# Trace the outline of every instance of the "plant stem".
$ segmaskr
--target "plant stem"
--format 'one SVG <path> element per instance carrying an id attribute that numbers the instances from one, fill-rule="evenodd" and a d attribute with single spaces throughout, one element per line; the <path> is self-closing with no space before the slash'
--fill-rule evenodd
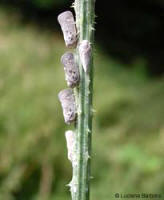
<path id="1" fill-rule="evenodd" d="M 79 66 L 80 76 L 80 82 L 79 89 L 75 89 L 76 102 L 78 110 L 78 114 L 76 128 L 76 146 L 75 151 L 77 162 L 73 162 L 73 178 L 71 184 L 71 191 L 73 200 L 89 200 L 90 173 L 90 168 L 91 146 L 92 122 L 92 104 L 93 82 L 93 53 L 91 56 L 91 60 L 89 68 L 90 68 L 89 73 L 85 73 L 82 66 L 79 57 L 78 45 L 77 47 L 77 61 Z M 76 20 L 77 30 L 79 34 L 79 44 L 83 40 L 87 40 L 91 43 L 92 51 L 93 52 L 94 33 L 93 29 L 94 23 L 94 16 L 95 16 L 94 12 L 95 0 L 75 0 L 75 6 Z"/>

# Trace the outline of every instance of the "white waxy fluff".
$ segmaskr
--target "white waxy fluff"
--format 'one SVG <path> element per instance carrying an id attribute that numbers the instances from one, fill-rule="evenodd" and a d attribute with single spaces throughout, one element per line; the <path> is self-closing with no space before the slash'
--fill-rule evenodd
<path id="1" fill-rule="evenodd" d="M 74 132 L 70 130 L 69 130 L 65 132 L 66 141 L 67 145 L 68 154 L 68 158 L 73 164 L 74 156 L 75 142 L 76 141 L 75 138 L 75 132 Z"/>
<path id="2" fill-rule="evenodd" d="M 65 89 L 61 91 L 60 91 L 58 95 L 59 100 L 60 100 L 63 111 L 63 115 L 64 117 L 65 123 L 69 124 L 75 121 L 76 117 L 76 111 L 75 98 L 73 92 L 73 90 L 71 89 Z"/>
<path id="3" fill-rule="evenodd" d="M 91 46 L 88 40 L 84 40 L 80 42 L 79 49 L 79 51 L 80 59 L 84 70 L 87 74 L 89 71 L 89 67 L 91 56 Z"/>
<path id="4" fill-rule="evenodd" d="M 65 78 L 67 82 L 68 87 L 69 87 L 73 88 L 79 84 L 80 78 L 79 70 L 74 58 L 74 55 L 71 53 L 68 52 L 64 54 L 61 58 L 61 62 L 64 66 L 65 76 Z"/>
<path id="5" fill-rule="evenodd" d="M 59 16 L 58 14 L 58 21 L 61 27 L 63 34 L 66 46 L 70 48 L 72 47 L 76 47 L 77 39 L 77 33 L 75 23 L 74 17 L 71 11 L 64 11 L 66 12 L 62 12 Z"/>

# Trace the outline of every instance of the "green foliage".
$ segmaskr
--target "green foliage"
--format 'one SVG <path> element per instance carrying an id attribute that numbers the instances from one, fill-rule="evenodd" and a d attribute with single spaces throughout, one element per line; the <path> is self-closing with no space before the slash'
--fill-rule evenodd
<path id="1" fill-rule="evenodd" d="M 38 7 L 43 8 L 49 8 L 54 6 L 55 5 L 61 5 L 67 2 L 65 1 L 67 0 L 35 0 L 31 1 Z"/>
<path id="2" fill-rule="evenodd" d="M 67 159 L 66 145 L 65 143 L 64 132 L 67 127 L 63 125 L 63 119 L 59 102 L 58 103 L 57 94 L 61 88 L 66 87 L 63 70 L 59 58 L 65 51 L 63 39 L 58 36 L 36 28 L 32 25 L 23 26 L 17 23 L 16 16 L 9 17 L 1 9 L 0 16 L 0 103 L 0 157 L 1 161 L 0 168 L 0 200 L 52 200 L 57 199 L 62 200 L 69 199 L 69 195 L 68 188 L 64 186 L 71 180 L 71 165 Z M 94 178 L 91 187 L 91 199 L 101 199 L 105 200 L 114 199 L 114 192 L 132 193 L 136 192 L 159 193 L 163 194 L 164 184 L 164 177 L 163 173 L 164 167 L 163 159 L 164 155 L 163 149 L 164 143 L 164 127 L 163 123 L 164 115 L 164 95 L 163 91 L 164 85 L 164 79 L 162 78 L 157 80 L 147 77 L 145 69 L 146 62 L 141 60 L 134 62 L 135 69 L 131 70 L 122 68 L 120 63 L 113 62 L 108 55 L 104 55 L 103 51 L 97 48 L 95 64 L 94 107 L 96 111 L 94 116 L 93 137 L 92 166 L 92 174 Z"/>

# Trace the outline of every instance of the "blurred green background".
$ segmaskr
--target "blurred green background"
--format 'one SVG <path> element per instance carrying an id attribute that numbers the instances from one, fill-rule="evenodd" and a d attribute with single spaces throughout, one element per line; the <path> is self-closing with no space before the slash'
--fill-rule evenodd
<path id="1" fill-rule="evenodd" d="M 95 61 L 94 92 L 94 107 L 96 111 L 94 115 L 93 132 L 92 167 L 91 200 L 105 200 L 114 199 L 114 193 L 154 193 L 164 195 L 164 153 L 163 149 L 164 143 L 164 79 L 163 74 L 164 70 L 163 47 L 163 24 L 160 19 L 162 10 L 164 6 L 163 1 L 138 1 L 134 1 L 137 7 L 131 5 L 129 1 L 122 2 L 117 0 L 107 8 L 105 1 L 97 1 L 97 13 Z M 65 126 L 57 95 L 60 90 L 66 87 L 63 70 L 59 59 L 66 50 L 60 28 L 56 21 L 56 16 L 70 5 L 71 1 L 51 0 L 47 1 L 41 0 L 20 0 L 14 1 L 6 0 L 0 2 L 0 93 L 1 97 L 0 106 L 0 200 L 63 200 L 70 199 L 69 189 L 67 185 L 71 179 L 71 165 L 67 158 L 66 144 L 64 135 L 64 131 L 71 127 Z"/>

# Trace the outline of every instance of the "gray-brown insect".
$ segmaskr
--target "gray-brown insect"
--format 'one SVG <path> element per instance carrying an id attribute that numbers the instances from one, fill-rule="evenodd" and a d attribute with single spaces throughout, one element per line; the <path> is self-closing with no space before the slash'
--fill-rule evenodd
<path id="1" fill-rule="evenodd" d="M 65 134 L 67 145 L 68 154 L 68 158 L 72 163 L 74 159 L 74 155 L 75 141 L 76 141 L 75 138 L 75 132 L 74 132 L 70 130 L 69 130 L 65 132 Z"/>
<path id="2" fill-rule="evenodd" d="M 79 51 L 80 59 L 84 70 L 87 74 L 89 71 L 89 67 L 91 56 L 91 46 L 88 40 L 84 40 L 80 42 L 79 49 Z"/>
<path id="3" fill-rule="evenodd" d="M 67 80 L 67 85 L 72 88 L 73 88 L 78 85 L 80 78 L 79 70 L 74 58 L 74 55 L 71 53 L 68 52 L 64 54 L 61 58 L 61 62 L 64 66 L 65 76 L 66 82 Z"/>
<path id="4" fill-rule="evenodd" d="M 61 27 L 63 34 L 66 46 L 70 48 L 73 47 L 75 47 L 77 42 L 77 33 L 75 23 L 74 17 L 71 11 L 66 11 L 62 13 L 58 16 L 58 21 Z"/>
<path id="5" fill-rule="evenodd" d="M 60 91 L 58 95 L 59 100 L 60 100 L 63 111 L 63 115 L 64 117 L 65 123 L 70 124 L 70 123 L 75 121 L 76 117 L 76 111 L 75 98 L 73 92 L 73 90 L 71 89 L 65 89 L 61 91 Z"/>

